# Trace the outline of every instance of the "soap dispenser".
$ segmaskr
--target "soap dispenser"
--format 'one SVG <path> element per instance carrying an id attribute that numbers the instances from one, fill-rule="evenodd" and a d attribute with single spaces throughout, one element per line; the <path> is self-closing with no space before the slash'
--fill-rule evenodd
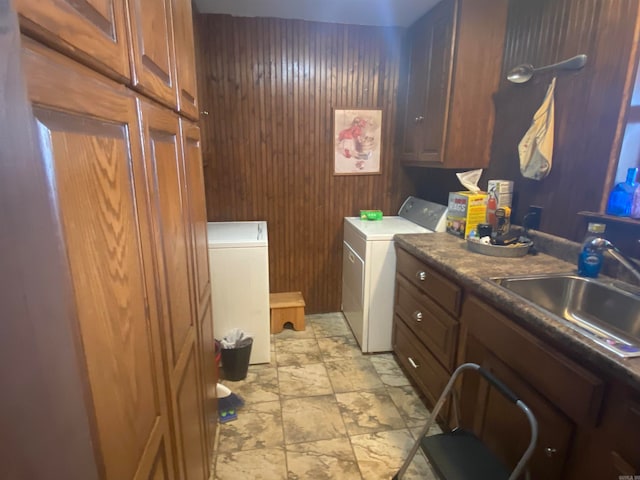
<path id="1" fill-rule="evenodd" d="M 591 240 L 598 237 L 603 237 L 606 228 L 605 224 L 597 223 L 589 223 L 586 235 L 582 245 L 582 249 L 578 259 L 578 273 L 580 276 L 593 278 L 597 277 L 601 269 L 603 261 L 603 256 L 602 252 L 591 245 Z"/>
<path id="2" fill-rule="evenodd" d="M 607 205 L 606 213 L 611 215 L 622 216 L 630 216 L 632 209 L 634 194 L 638 186 L 636 182 L 636 177 L 638 172 L 638 168 L 628 168 L 626 181 L 617 184 L 611 191 Z"/>

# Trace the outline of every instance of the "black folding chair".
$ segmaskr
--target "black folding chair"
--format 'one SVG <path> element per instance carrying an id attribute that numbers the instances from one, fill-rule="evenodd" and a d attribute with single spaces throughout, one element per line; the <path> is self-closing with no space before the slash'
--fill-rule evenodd
<path id="1" fill-rule="evenodd" d="M 400 480 L 406 471 L 420 447 L 429 461 L 434 472 L 443 480 L 515 480 L 520 477 L 534 451 L 538 435 L 537 421 L 530 409 L 503 383 L 491 373 L 475 363 L 465 363 L 456 369 L 437 402 L 426 424 L 420 433 L 407 458 L 392 480 Z M 426 436 L 448 396 L 451 392 L 457 378 L 465 370 L 475 370 L 481 375 L 503 395 L 524 412 L 530 424 L 531 434 L 529 445 L 511 473 L 502 463 L 473 432 L 456 427 L 452 431 L 435 435 Z M 457 412 L 456 396 L 453 394 L 454 412 Z"/>

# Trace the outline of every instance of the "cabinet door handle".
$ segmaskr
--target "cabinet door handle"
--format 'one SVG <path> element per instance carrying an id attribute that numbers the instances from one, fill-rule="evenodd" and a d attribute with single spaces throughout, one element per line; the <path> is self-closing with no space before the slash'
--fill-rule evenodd
<path id="1" fill-rule="evenodd" d="M 420 367 L 420 365 L 415 362 L 411 357 L 407 357 L 408 362 L 409 362 L 414 369 L 416 369 Z"/>
<path id="2" fill-rule="evenodd" d="M 427 276 L 426 272 L 424 271 L 420 271 L 416 272 L 416 278 L 421 281 L 425 281 Z"/>
<path id="3" fill-rule="evenodd" d="M 552 447 L 546 447 L 544 450 L 545 453 L 547 457 L 551 458 L 552 457 L 557 453 L 557 449 Z"/>
<path id="4" fill-rule="evenodd" d="M 355 263 L 355 258 L 353 253 L 349 252 L 348 255 L 348 259 L 351 263 Z"/>
<path id="5" fill-rule="evenodd" d="M 415 118 L 415 122 L 416 124 L 420 123 L 424 120 L 424 116 L 420 115 Z"/>
<path id="6" fill-rule="evenodd" d="M 416 311 L 413 313 L 413 317 L 417 322 L 421 322 L 423 318 L 423 316 L 422 312 L 418 311 Z"/>

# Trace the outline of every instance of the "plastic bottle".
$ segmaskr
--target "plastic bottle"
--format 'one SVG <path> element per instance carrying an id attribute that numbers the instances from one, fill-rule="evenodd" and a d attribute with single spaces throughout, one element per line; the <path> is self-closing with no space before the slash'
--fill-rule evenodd
<path id="1" fill-rule="evenodd" d="M 635 191 L 633 197 L 631 210 L 630 217 L 636 219 L 640 219 L 640 185 Z"/>
<path id="2" fill-rule="evenodd" d="M 486 222 L 491 225 L 494 231 L 497 225 L 497 219 L 495 214 L 497 207 L 497 198 L 495 188 L 488 192 L 489 194 L 487 201 Z"/>
<path id="3" fill-rule="evenodd" d="M 625 182 L 618 183 L 613 189 L 610 194 L 607 206 L 606 213 L 611 215 L 622 216 L 630 216 L 633 203 L 634 194 L 638 187 L 638 183 L 635 181 L 637 176 L 638 168 L 629 168 L 627 172 L 627 177 Z"/>
<path id="4" fill-rule="evenodd" d="M 583 243 L 583 247 L 578 259 L 578 274 L 584 277 L 589 277 L 593 278 L 597 277 L 601 269 L 603 261 L 603 257 L 602 252 L 589 246 L 590 241 L 594 238 L 604 236 L 606 225 L 599 223 L 589 223 L 586 235 Z"/>

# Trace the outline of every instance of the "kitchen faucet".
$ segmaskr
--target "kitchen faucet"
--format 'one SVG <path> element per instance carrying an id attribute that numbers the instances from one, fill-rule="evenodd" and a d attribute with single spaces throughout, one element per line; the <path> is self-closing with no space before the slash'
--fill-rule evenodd
<path id="1" fill-rule="evenodd" d="M 584 242 L 583 248 L 588 248 L 600 252 L 608 251 L 612 257 L 616 259 L 620 263 L 629 271 L 633 274 L 637 281 L 640 282 L 640 269 L 635 262 L 626 256 L 608 240 L 600 237 L 593 237 Z"/>

